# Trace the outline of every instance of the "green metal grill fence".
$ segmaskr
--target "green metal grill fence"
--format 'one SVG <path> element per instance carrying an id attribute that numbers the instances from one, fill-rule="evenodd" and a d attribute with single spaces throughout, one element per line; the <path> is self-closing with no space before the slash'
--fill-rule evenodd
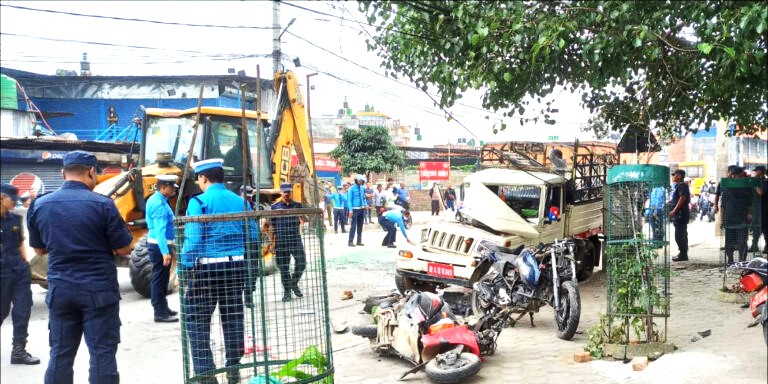
<path id="1" fill-rule="evenodd" d="M 608 173 L 606 200 L 606 238 L 607 310 L 609 325 L 609 338 L 621 344 L 629 344 L 632 339 L 647 342 L 666 342 L 667 319 L 669 315 L 669 210 L 665 203 L 653 204 L 666 201 L 670 175 L 668 167 L 653 165 L 619 165 L 611 168 Z M 654 322 L 654 318 L 664 318 L 663 328 Z"/>
<path id="2" fill-rule="evenodd" d="M 321 211 L 314 208 L 285 210 L 259 211 L 177 218 L 175 222 L 180 260 L 179 266 L 180 312 L 184 376 L 185 383 L 269 384 L 283 382 L 310 383 L 314 382 L 333 383 L 333 368 L 328 301 L 322 238 Z M 259 232 L 258 240 L 245 234 L 255 228 Z M 285 302 L 286 290 L 291 300 Z"/>
<path id="3" fill-rule="evenodd" d="M 744 261 L 759 256 L 764 245 L 761 240 L 761 220 L 762 216 L 760 198 L 755 189 L 760 186 L 760 180 L 753 178 L 722 178 L 718 187 L 719 195 L 719 211 L 721 223 L 721 253 L 720 262 L 724 267 L 737 261 Z M 737 283 L 735 275 L 730 278 L 724 273 L 723 278 L 723 288 L 727 288 L 731 285 Z"/>

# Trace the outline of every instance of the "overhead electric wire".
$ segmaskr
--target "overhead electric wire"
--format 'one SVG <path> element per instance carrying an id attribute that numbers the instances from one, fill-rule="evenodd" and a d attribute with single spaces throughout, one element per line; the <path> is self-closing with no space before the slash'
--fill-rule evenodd
<path id="1" fill-rule="evenodd" d="M 204 24 L 173 22 L 167 22 L 156 20 L 129 18 L 88 14 L 42 9 L 32 8 L 20 6 L 4 4 L 0 4 L 0 7 L 8 7 L 23 10 L 67 15 L 74 16 L 121 21 L 125 21 L 149 23 L 164 25 L 181 26 L 214 28 L 235 29 L 247 29 L 272 30 L 273 26 L 234 26 L 226 25 Z"/>

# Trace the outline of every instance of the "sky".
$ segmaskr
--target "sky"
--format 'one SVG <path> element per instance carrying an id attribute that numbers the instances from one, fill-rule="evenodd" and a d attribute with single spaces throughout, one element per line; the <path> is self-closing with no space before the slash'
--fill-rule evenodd
<path id="1" fill-rule="evenodd" d="M 262 77 L 272 76 L 273 1 L 187 1 L 183 2 L 117 1 L 1 1 L 0 6 L 0 63 L 3 67 L 45 74 L 55 74 L 57 69 L 78 70 L 82 54 L 87 53 L 93 75 L 112 76 L 157 75 L 225 75 L 230 67 L 254 77 L 258 65 Z M 501 126 L 502 112 L 488 111 L 481 107 L 482 91 L 470 91 L 453 107 L 443 110 L 436 106 L 429 96 L 405 80 L 386 77 L 377 53 L 367 51 L 365 40 L 376 33 L 358 10 L 358 2 L 329 2 L 284 1 L 279 4 L 281 28 L 286 29 L 281 38 L 282 64 L 302 79 L 312 72 L 311 116 L 334 115 L 346 99 L 354 111 L 363 110 L 366 103 L 406 125 L 422 129 L 422 141 L 411 140 L 414 147 L 456 143 L 459 138 L 490 142 L 511 140 L 542 141 L 556 135 L 560 140 L 591 139 L 593 135 L 579 131 L 589 117 L 589 113 L 581 108 L 578 95 L 562 92 L 554 97 L 553 107 L 559 109 L 554 127 L 543 123 L 520 126 L 518 119 L 506 120 L 507 129 L 495 135 L 492 128 Z M 295 67 L 293 60 L 298 56 L 302 67 Z M 430 89 L 433 99 L 439 100 L 434 89 Z"/>

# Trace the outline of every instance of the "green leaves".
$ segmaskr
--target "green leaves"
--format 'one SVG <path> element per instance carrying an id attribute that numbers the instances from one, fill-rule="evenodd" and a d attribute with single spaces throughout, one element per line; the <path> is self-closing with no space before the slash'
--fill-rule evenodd
<path id="1" fill-rule="evenodd" d="M 662 126 L 662 136 L 671 137 L 683 130 L 705 125 L 724 117 L 732 119 L 743 132 L 768 129 L 764 107 L 768 102 L 765 80 L 768 76 L 765 55 L 768 8 L 765 2 L 625 2 L 575 0 L 567 2 L 521 2 L 517 1 L 471 2 L 427 2 L 361 1 L 361 7 L 380 29 L 368 47 L 379 54 L 387 71 L 409 78 L 421 89 L 437 90 L 441 106 L 452 105 L 467 88 L 484 89 L 483 108 L 512 114 L 528 98 L 546 97 L 561 86 L 573 90 L 578 86 L 585 106 L 595 113 L 603 130 L 620 130 L 631 124 Z M 529 115 L 543 112 L 529 107 Z M 557 123 L 550 118 L 543 118 L 548 123 Z"/>
<path id="2" fill-rule="evenodd" d="M 711 44 L 705 43 L 700 43 L 698 44 L 697 45 L 697 49 L 704 54 L 707 55 L 709 54 L 713 47 Z"/>
<path id="3" fill-rule="evenodd" d="M 347 174 L 353 173 L 368 174 L 372 172 L 380 173 L 387 172 L 393 172 L 404 165 L 402 152 L 392 142 L 387 128 L 382 126 L 361 125 L 360 130 L 344 129 L 342 133 L 342 139 L 339 145 L 328 154 L 333 158 L 342 161 L 342 171 Z"/>

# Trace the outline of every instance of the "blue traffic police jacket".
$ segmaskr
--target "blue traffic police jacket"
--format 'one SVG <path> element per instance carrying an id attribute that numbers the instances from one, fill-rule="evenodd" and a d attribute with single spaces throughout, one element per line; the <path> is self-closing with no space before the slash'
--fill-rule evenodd
<path id="1" fill-rule="evenodd" d="M 128 246 L 132 241 L 132 237 L 119 213 L 115 204 L 110 198 L 91 191 L 84 183 L 76 181 L 65 181 L 59 190 L 39 197 L 32 202 L 27 214 L 30 246 L 48 250 L 48 272 L 47 276 L 49 291 L 55 286 L 74 287 L 91 290 L 119 290 L 117 272 L 113 250 Z"/>
<path id="2" fill-rule="evenodd" d="M 348 190 L 347 203 L 347 207 L 350 211 L 354 209 L 367 208 L 367 203 L 365 195 L 365 187 L 360 185 L 354 185 Z"/>
<path id="3" fill-rule="evenodd" d="M 145 209 L 146 211 L 146 220 L 148 228 L 148 242 L 157 244 L 162 256 L 170 253 L 168 243 L 173 241 L 174 237 L 174 227 L 173 225 L 174 215 L 167 198 L 157 190 L 147 201 Z"/>
<path id="4" fill-rule="evenodd" d="M 20 247 L 23 242 L 23 236 L 22 217 L 11 212 L 7 212 L 0 220 L 0 276 L 7 277 L 13 276 L 16 269 L 24 263 L 21 256 Z"/>
<path id="5" fill-rule="evenodd" d="M 334 208 L 342 209 L 346 207 L 347 201 L 347 195 L 340 192 L 337 192 L 331 196 L 334 206 Z"/>
<path id="6" fill-rule="evenodd" d="M 409 240 L 408 236 L 406 232 L 402 211 L 397 209 L 393 209 L 391 210 L 385 211 L 382 215 L 388 220 L 396 224 L 399 228 L 401 232 L 407 240 Z"/>
<path id="7" fill-rule="evenodd" d="M 181 262 L 184 267 L 192 268 L 198 258 L 204 257 L 211 258 L 225 258 L 231 256 L 245 256 L 245 227 L 243 219 L 234 219 L 229 221 L 205 222 L 201 223 L 191 222 L 186 223 L 184 231 L 185 239 L 182 249 Z M 187 216 L 243 212 L 244 208 L 251 212 L 250 204 L 246 204 L 244 199 L 226 188 L 223 183 L 217 183 L 209 186 L 205 192 L 190 199 L 187 209 Z M 252 243 L 258 241 L 258 225 L 255 220 L 249 220 L 249 238 Z"/>

